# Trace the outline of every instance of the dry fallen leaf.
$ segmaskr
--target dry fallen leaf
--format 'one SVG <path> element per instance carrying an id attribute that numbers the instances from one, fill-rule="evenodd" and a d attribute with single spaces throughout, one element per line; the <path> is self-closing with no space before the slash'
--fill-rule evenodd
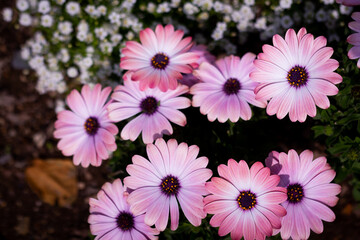
<path id="1" fill-rule="evenodd" d="M 78 190 L 77 188 L 76 169 L 71 160 L 69 159 L 46 159 L 48 160 L 34 159 L 32 165 L 25 170 L 26 179 L 31 188 L 43 201 L 52 205 L 58 204 L 60 206 L 70 206 L 76 199 Z"/>

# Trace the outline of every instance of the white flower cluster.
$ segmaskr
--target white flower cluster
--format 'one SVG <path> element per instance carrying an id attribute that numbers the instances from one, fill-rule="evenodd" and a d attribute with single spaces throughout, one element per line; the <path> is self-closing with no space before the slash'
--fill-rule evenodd
<path id="1" fill-rule="evenodd" d="M 122 74 L 119 65 L 121 55 L 120 51 L 126 41 L 136 39 L 140 31 L 146 26 L 153 27 L 157 24 L 173 24 L 176 28 L 193 35 L 195 40 L 199 43 L 208 45 L 209 49 L 219 48 L 225 50 L 227 54 L 235 54 L 237 50 L 234 39 L 240 44 L 245 43 L 250 32 L 260 33 L 261 40 L 265 40 L 291 27 L 301 27 L 303 23 L 319 22 L 327 27 L 331 41 L 337 39 L 335 32 L 336 20 L 343 15 L 351 14 L 352 8 L 337 4 L 332 0 L 322 0 L 316 3 L 310 0 L 292 0 L 264 1 L 260 7 L 256 0 L 191 0 L 187 1 L 175 0 L 158 1 L 154 0 L 145 1 L 127 0 L 96 0 L 87 5 L 75 0 L 16 0 L 15 9 L 3 8 L 2 14 L 4 21 L 14 23 L 24 27 L 32 27 L 38 31 L 33 38 L 26 43 L 22 50 L 22 56 L 37 73 L 39 78 L 37 88 L 41 93 L 52 91 L 65 92 L 68 82 L 91 83 L 108 81 L 105 84 L 112 84 L 111 79 L 118 81 Z M 200 30 L 193 34 L 194 26 Z M 15 10 L 19 14 L 12 14 Z"/>

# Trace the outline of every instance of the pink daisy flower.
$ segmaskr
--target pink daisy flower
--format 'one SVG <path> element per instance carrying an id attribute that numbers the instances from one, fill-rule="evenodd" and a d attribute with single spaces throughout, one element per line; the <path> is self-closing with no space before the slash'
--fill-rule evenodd
<path id="1" fill-rule="evenodd" d="M 356 21 L 354 21 L 349 23 L 349 28 L 357 32 L 355 33 L 350 35 L 347 39 L 348 43 L 354 45 L 349 51 L 348 53 L 348 57 L 351 59 L 356 59 L 360 58 L 360 16 L 360 12 L 354 12 L 351 17 Z M 360 68 L 360 59 L 359 59 L 357 63 L 358 68 Z"/>
<path id="2" fill-rule="evenodd" d="M 180 85 L 174 90 L 168 90 L 167 92 L 163 92 L 158 89 L 146 89 L 145 91 L 141 91 L 139 87 L 139 82 L 135 82 L 130 80 L 132 72 L 128 72 L 125 77 L 124 85 L 120 85 L 115 88 L 114 92 L 111 96 L 116 102 L 110 104 L 108 108 L 109 112 L 109 118 L 116 122 L 135 116 L 123 129 L 121 132 L 121 137 L 126 140 L 134 141 L 142 131 L 142 138 L 144 143 L 151 143 L 156 139 L 161 137 L 165 134 L 170 135 L 173 133 L 173 129 L 169 121 L 170 121 L 181 126 L 186 126 L 186 116 L 177 109 L 183 109 L 190 106 L 190 100 L 185 97 L 179 97 L 180 95 L 188 92 L 188 86 Z"/>
<path id="3" fill-rule="evenodd" d="M 121 58 L 120 67 L 135 72 L 131 79 L 135 81 L 140 81 L 140 88 L 142 91 L 149 87 L 152 88 L 158 87 L 164 92 L 170 89 L 175 90 L 178 84 L 177 80 L 182 78 L 181 73 L 192 73 L 193 67 L 197 67 L 196 61 L 199 57 L 197 54 L 189 51 L 192 45 L 191 39 L 193 38 L 189 37 L 182 39 L 184 32 L 180 30 L 174 31 L 174 27 L 170 25 L 165 26 L 165 28 L 161 25 L 157 25 L 155 32 L 148 28 L 139 32 L 141 44 L 134 41 L 130 41 L 126 42 L 126 47 L 122 49 L 122 54 L 125 56 Z"/>
<path id="4" fill-rule="evenodd" d="M 179 203 L 181 208 L 189 222 L 195 226 L 201 225 L 201 219 L 205 218 L 206 214 L 203 209 L 203 195 L 209 194 L 205 188 L 205 182 L 212 176 L 212 171 L 206 168 L 209 160 L 205 157 L 196 158 L 200 150 L 196 145 L 189 146 L 185 143 L 178 144 L 175 139 L 171 139 L 166 143 L 163 139 L 159 139 L 153 144 L 147 144 L 147 152 L 150 162 L 146 159 L 140 156 L 136 155 L 132 158 L 133 164 L 128 165 L 126 170 L 131 175 L 125 178 L 124 183 L 130 188 L 135 190 L 129 194 L 128 203 L 131 205 L 130 210 L 135 214 L 140 214 L 145 213 L 145 223 L 149 225 L 155 225 L 158 230 L 163 231 L 167 225 L 170 212 L 171 229 L 176 230 L 179 223 Z"/>
<path id="5" fill-rule="evenodd" d="M 351 6 L 360 5 L 360 0 L 336 0 L 337 3 L 342 4 L 347 6 Z"/>
<path id="6" fill-rule="evenodd" d="M 249 120 L 252 114 L 251 109 L 248 103 L 252 104 L 259 107 L 266 107 L 266 100 L 259 101 L 255 99 L 254 89 L 258 84 L 250 80 L 249 73 L 254 70 L 253 62 L 255 58 L 255 55 L 251 53 L 246 53 L 241 60 L 238 56 L 230 56 L 216 61 L 216 67 L 206 62 L 202 63 L 199 68 L 200 69 L 194 71 L 194 75 L 199 78 L 201 82 L 191 86 L 190 93 L 194 95 L 192 105 L 195 107 L 200 107 L 200 111 L 202 114 L 207 115 L 209 121 L 213 121 L 216 119 L 223 123 L 229 119 L 233 122 L 237 122 L 240 117 L 245 120 Z"/>
<path id="7" fill-rule="evenodd" d="M 266 160 L 266 165 L 271 168 L 271 173 L 280 176 L 281 180 L 278 186 L 287 188 L 287 200 L 282 205 L 287 211 L 287 215 L 283 217 L 281 221 L 282 225 L 280 230 L 274 232 L 275 235 L 280 231 L 282 239 L 287 239 L 291 238 L 295 240 L 308 239 L 310 235 L 310 229 L 319 234 L 323 231 L 323 227 L 322 220 L 329 222 L 335 221 L 335 215 L 328 206 L 334 207 L 339 199 L 335 196 L 340 193 L 341 189 L 340 185 L 331 183 L 335 176 L 335 171 L 328 165 L 325 157 L 320 157 L 313 160 L 313 152 L 306 150 L 302 152 L 299 157 L 295 150 L 291 150 L 287 153 L 280 153 L 273 151 Z"/>
<path id="8" fill-rule="evenodd" d="M 327 108 L 331 105 L 327 96 L 335 95 L 339 92 L 335 84 L 342 82 L 342 77 L 333 71 L 337 69 L 339 65 L 338 61 L 330 58 L 334 50 L 330 47 L 326 47 L 326 38 L 322 36 L 315 39 L 312 34 L 308 34 L 305 28 L 301 28 L 297 35 L 293 29 L 289 29 L 285 36 L 285 40 L 277 34 L 273 38 L 273 42 L 274 46 L 266 45 L 263 46 L 263 53 L 258 54 L 258 59 L 254 61 L 256 68 L 250 75 L 251 79 L 261 84 L 255 88 L 256 99 L 263 100 L 270 100 L 266 110 L 269 115 L 273 115 L 276 113 L 278 118 L 282 119 L 289 113 L 290 120 L 304 122 L 308 114 L 313 118 L 316 114 L 316 105 L 323 109 Z"/>
<path id="9" fill-rule="evenodd" d="M 88 167 L 90 164 L 94 166 L 100 166 L 103 160 L 109 159 L 109 152 L 115 151 L 117 147 L 114 135 L 118 134 L 118 129 L 108 117 L 107 107 L 110 102 L 106 103 L 111 90 L 110 86 L 101 90 L 101 84 L 96 84 L 92 90 L 87 84 L 82 87 L 81 94 L 75 89 L 67 96 L 66 102 L 72 111 L 66 110 L 60 112 L 57 116 L 58 119 L 55 123 L 54 137 L 60 139 L 57 147 L 62 151 L 63 155 L 68 156 L 74 155 L 73 161 L 76 166 L 80 164 L 84 167 Z"/>
<path id="10" fill-rule="evenodd" d="M 91 234 L 96 235 L 95 240 L 102 240 L 125 239 L 142 240 L 157 239 L 156 235 L 160 233 L 154 228 L 150 227 L 144 223 L 144 214 L 140 215 L 134 215 L 130 208 L 129 204 L 127 202 L 127 198 L 128 194 L 120 179 L 116 179 L 113 183 L 105 183 L 102 187 L 101 191 L 98 192 L 97 199 L 91 198 L 89 202 L 90 206 L 90 215 L 88 219 L 90 226 Z"/>
<path id="11" fill-rule="evenodd" d="M 243 236 L 245 240 L 261 239 L 265 239 L 265 236 L 271 236 L 274 228 L 278 229 L 281 227 L 280 218 L 286 214 L 286 210 L 279 204 L 286 200 L 286 189 L 281 187 L 277 187 L 280 180 L 280 176 L 274 175 L 270 176 L 270 169 L 264 166 L 259 162 L 254 163 L 250 169 L 245 161 L 241 160 L 239 163 L 230 158 L 227 165 L 222 164 L 218 167 L 219 177 L 213 177 L 210 182 L 206 183 L 206 189 L 212 194 L 204 198 L 205 207 L 204 208 L 207 213 L 214 214 L 210 221 L 210 225 L 214 227 L 219 227 L 219 235 L 224 236 L 231 231 L 231 238 L 240 240 Z"/>

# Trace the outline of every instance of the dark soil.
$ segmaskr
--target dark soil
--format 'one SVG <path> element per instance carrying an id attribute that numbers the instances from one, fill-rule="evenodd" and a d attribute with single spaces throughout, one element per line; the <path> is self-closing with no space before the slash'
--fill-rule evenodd
<path id="1" fill-rule="evenodd" d="M 36 79 L 33 72 L 26 70 L 17 70 L 13 68 L 11 62 L 14 54 L 32 33 L 27 29 L 15 30 L 12 25 L 4 23 L 1 18 L 0 23 L 0 240 L 33 239 L 45 240 L 58 239 L 89 239 L 89 227 L 87 222 L 88 214 L 88 199 L 95 196 L 103 183 L 109 180 L 108 175 L 110 171 L 106 164 L 99 168 L 77 168 L 78 198 L 72 206 L 67 208 L 50 205 L 42 202 L 36 194 L 35 195 L 26 182 L 24 173 L 27 166 L 31 165 L 31 161 L 36 158 L 62 158 L 61 154 L 56 148 L 56 140 L 52 138 L 53 126 L 56 116 L 53 109 L 55 102 L 54 97 L 47 94 L 39 95 L 35 89 Z M 337 219 L 332 223 L 325 223 L 323 235 L 311 235 L 311 239 L 357 239 L 360 234 L 360 212 L 359 205 L 352 200 L 351 190 L 347 183 L 349 180 L 343 184 L 343 191 L 340 196 L 340 201 L 334 209 Z M 11 0 L 0 0 L 0 11 L 4 6 L 9 6 L 15 2 Z"/>

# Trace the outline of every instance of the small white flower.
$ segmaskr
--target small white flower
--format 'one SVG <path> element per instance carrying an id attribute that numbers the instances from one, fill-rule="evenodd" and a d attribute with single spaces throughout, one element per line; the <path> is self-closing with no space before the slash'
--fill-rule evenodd
<path id="1" fill-rule="evenodd" d="M 48 15 L 45 15 L 41 16 L 41 25 L 45 27 L 51 27 L 53 24 L 53 17 L 47 14 Z"/>
<path id="2" fill-rule="evenodd" d="M 321 9 L 316 13 L 315 17 L 316 15 L 316 20 L 319 22 L 325 22 L 327 19 L 327 13 L 323 10 L 325 9 Z"/>
<path id="3" fill-rule="evenodd" d="M 334 0 L 321 0 L 323 1 L 325 5 L 333 4 L 334 2 Z"/>
<path id="4" fill-rule="evenodd" d="M 231 15 L 232 20 L 237 23 L 241 21 L 240 20 L 244 19 L 243 18 L 243 17 L 240 12 L 241 11 L 233 11 L 233 13 Z"/>
<path id="5" fill-rule="evenodd" d="M 21 50 L 20 54 L 22 59 L 27 60 L 31 59 L 30 58 L 30 49 L 27 47 L 23 47 Z"/>
<path id="6" fill-rule="evenodd" d="M 213 6 L 213 7 L 216 13 L 217 11 L 218 13 L 223 12 L 224 6 L 222 5 L 224 4 L 218 1 L 216 1 Z"/>
<path id="7" fill-rule="evenodd" d="M 36 42 L 32 44 L 31 47 L 32 53 L 36 55 L 42 52 L 43 47 L 40 43 Z"/>
<path id="8" fill-rule="evenodd" d="M 28 9 L 29 8 L 29 4 L 27 0 L 18 0 L 16 4 L 17 9 L 20 11 L 24 11 Z"/>
<path id="9" fill-rule="evenodd" d="M 344 6 L 345 5 L 340 5 L 340 13 L 344 15 L 349 15 L 353 10 L 353 8 L 352 7 Z"/>
<path id="10" fill-rule="evenodd" d="M 69 15 L 74 16 L 80 13 L 80 7 L 79 3 L 71 1 L 66 4 L 66 10 Z"/>
<path id="11" fill-rule="evenodd" d="M 94 5 L 88 5 L 85 9 L 85 10 L 89 15 L 94 17 L 98 17 L 100 14 L 97 9 L 96 9 Z"/>
<path id="12" fill-rule="evenodd" d="M 147 11 L 150 13 L 154 13 L 156 9 L 156 5 L 154 3 L 150 2 L 149 2 L 147 6 Z"/>
<path id="13" fill-rule="evenodd" d="M 244 4 L 249 5 L 247 6 L 251 6 L 254 5 L 255 1 L 256 0 L 244 0 Z"/>
<path id="14" fill-rule="evenodd" d="M 70 60 L 70 56 L 68 50 L 63 48 L 62 50 L 61 48 L 59 55 L 60 55 L 59 58 L 63 63 L 65 63 L 69 61 Z"/>
<path id="15" fill-rule="evenodd" d="M 255 18 L 255 15 L 253 11 L 249 6 L 244 5 L 240 8 L 240 12 L 242 16 L 246 19 L 251 20 Z"/>
<path id="16" fill-rule="evenodd" d="M 57 58 L 53 57 L 51 57 L 47 59 L 47 61 L 48 65 L 51 70 L 57 70 L 59 69 L 58 62 Z"/>
<path id="17" fill-rule="evenodd" d="M 76 37 L 79 41 L 84 42 L 86 40 L 87 36 L 87 32 L 81 31 L 79 31 L 76 36 Z"/>
<path id="18" fill-rule="evenodd" d="M 223 22 L 227 23 L 231 22 L 231 17 L 229 15 L 225 15 L 223 18 Z"/>
<path id="19" fill-rule="evenodd" d="M 137 33 L 141 31 L 143 28 L 143 27 L 142 23 L 138 22 L 136 24 L 135 22 L 132 26 L 132 30 Z"/>
<path id="20" fill-rule="evenodd" d="M 77 68 L 73 67 L 71 67 L 67 69 L 67 74 L 70 78 L 74 78 L 78 76 L 78 72 Z"/>
<path id="21" fill-rule="evenodd" d="M 157 9 L 157 13 L 165 13 L 170 11 L 171 10 L 168 2 L 164 2 L 160 4 L 159 4 Z"/>
<path id="22" fill-rule="evenodd" d="M 48 1 L 42 0 L 44 1 L 40 1 L 38 7 L 38 12 L 43 13 L 41 14 L 45 14 L 49 12 L 50 12 L 51 9 L 49 1 Z"/>
<path id="23" fill-rule="evenodd" d="M 227 4 L 224 4 L 223 7 L 223 13 L 227 14 L 231 14 L 233 10 L 232 6 Z"/>
<path id="24" fill-rule="evenodd" d="M 255 28 L 261 30 L 262 30 L 266 29 L 267 25 L 266 27 L 266 19 L 265 17 L 261 17 L 257 19 L 254 25 Z"/>
<path id="25" fill-rule="evenodd" d="M 192 15 L 198 12 L 200 10 L 197 7 L 192 4 L 188 2 L 184 4 L 184 8 L 183 10 L 186 15 Z"/>
<path id="26" fill-rule="evenodd" d="M 116 13 L 117 12 L 113 12 L 109 15 L 108 19 L 109 19 L 111 24 L 115 24 L 115 25 L 119 26 L 121 25 L 120 14 Z"/>
<path id="27" fill-rule="evenodd" d="M 44 58 L 40 56 L 34 56 L 34 57 L 30 59 L 29 64 L 29 66 L 33 69 L 38 69 L 44 66 Z"/>
<path id="28" fill-rule="evenodd" d="M 216 26 L 216 30 L 223 32 L 226 31 L 227 27 L 227 24 L 224 22 L 218 22 Z"/>
<path id="29" fill-rule="evenodd" d="M 170 6 L 174 8 L 175 8 L 179 7 L 181 0 L 171 0 L 171 2 Z"/>
<path id="30" fill-rule="evenodd" d="M 82 68 L 88 69 L 89 68 L 93 65 L 93 61 L 92 58 L 88 57 L 86 57 L 79 62 L 79 66 Z"/>
<path id="31" fill-rule="evenodd" d="M 126 28 L 128 28 L 133 25 L 133 20 L 129 17 L 124 17 L 122 20 L 122 25 Z"/>
<path id="32" fill-rule="evenodd" d="M 87 33 L 89 29 L 89 25 L 88 24 L 85 20 L 81 20 L 77 27 L 77 29 L 79 32 L 83 32 Z"/>
<path id="33" fill-rule="evenodd" d="M 292 0 L 280 0 L 280 7 L 283 9 L 287 9 L 291 8 L 292 2 Z"/>
<path id="34" fill-rule="evenodd" d="M 61 99 L 57 99 L 55 105 L 55 112 L 58 113 L 64 110 L 65 110 L 65 102 Z"/>
<path id="35" fill-rule="evenodd" d="M 122 39 L 122 35 L 118 34 L 115 34 L 111 36 L 111 42 L 115 45 L 117 45 Z"/>
<path id="36" fill-rule="evenodd" d="M 65 22 L 60 22 L 58 25 L 59 32 L 64 35 L 69 35 L 73 30 L 71 22 L 67 21 L 63 21 Z"/>
<path id="37" fill-rule="evenodd" d="M 108 34 L 108 33 L 104 28 L 100 27 L 101 28 L 95 28 L 95 34 L 100 40 L 104 40 Z"/>
<path id="38" fill-rule="evenodd" d="M 211 0 L 201 0 L 200 3 L 200 5 L 199 6 L 203 9 L 209 11 L 212 9 L 213 5 L 213 1 Z"/>
<path id="39" fill-rule="evenodd" d="M 8 22 L 12 21 L 12 18 L 13 12 L 11 8 L 4 8 L 2 11 L 2 13 L 4 21 Z"/>
<path id="40" fill-rule="evenodd" d="M 89 45 L 86 49 L 86 53 L 89 55 L 92 55 L 93 54 L 95 50 L 94 47 L 90 46 Z"/>
<path id="41" fill-rule="evenodd" d="M 133 32 L 131 31 L 130 31 L 126 34 L 126 38 L 129 40 L 132 40 L 135 36 Z"/>
<path id="42" fill-rule="evenodd" d="M 111 43 L 107 42 L 104 42 L 100 44 L 100 48 L 103 53 L 111 53 L 113 49 L 113 47 Z"/>
<path id="43" fill-rule="evenodd" d="M 286 29 L 291 28 L 294 23 L 292 19 L 289 15 L 286 15 L 282 17 L 281 20 L 281 26 Z"/>
<path id="44" fill-rule="evenodd" d="M 223 32 L 216 29 L 212 34 L 211 36 L 215 41 L 219 40 L 223 38 Z"/>
<path id="45" fill-rule="evenodd" d="M 21 13 L 20 16 L 19 21 L 20 25 L 25 26 L 30 26 L 32 22 L 32 18 L 31 18 L 30 14 L 26 13 Z"/>
<path id="46" fill-rule="evenodd" d="M 100 15 L 105 16 L 107 12 L 107 8 L 103 5 L 99 5 L 101 6 L 97 7 L 97 11 L 98 11 Z"/>
<path id="47" fill-rule="evenodd" d="M 209 17 L 209 13 L 207 12 L 203 12 L 199 14 L 197 18 L 201 21 L 204 21 L 208 19 Z"/>
<path id="48" fill-rule="evenodd" d="M 56 91 L 60 94 L 64 93 L 66 90 L 67 89 L 66 84 L 64 81 L 59 82 L 56 86 Z"/>
<path id="49" fill-rule="evenodd" d="M 338 11 L 334 9 L 335 10 L 329 10 L 329 15 L 330 15 L 332 19 L 338 19 L 339 17 L 339 12 Z"/>
<path id="50" fill-rule="evenodd" d="M 241 21 L 236 25 L 238 26 L 236 26 L 239 31 L 242 32 L 246 31 L 249 25 L 249 22 L 246 20 L 242 21 Z"/>

